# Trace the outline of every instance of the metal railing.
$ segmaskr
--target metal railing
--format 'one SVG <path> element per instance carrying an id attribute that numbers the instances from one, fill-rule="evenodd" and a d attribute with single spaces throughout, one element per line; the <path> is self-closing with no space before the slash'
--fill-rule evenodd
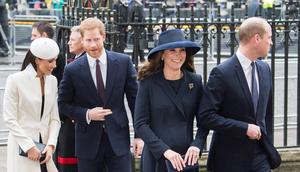
<path id="1" fill-rule="evenodd" d="M 48 22 L 54 26 L 55 28 L 59 21 L 59 19 L 57 16 L 53 16 L 35 15 L 14 15 L 10 20 L 11 32 L 12 45 L 11 43 L 12 51 L 12 56 L 14 56 L 16 52 L 17 54 L 16 48 L 19 48 L 17 47 L 16 38 L 17 38 L 16 27 L 30 27 L 30 31 L 31 30 L 31 26 L 36 22 L 38 22 L 43 21 Z M 23 47 L 28 48 L 30 44 L 30 42 L 26 42 L 28 43 L 24 46 L 23 44 Z M 20 44 L 19 47 L 20 49 Z"/>

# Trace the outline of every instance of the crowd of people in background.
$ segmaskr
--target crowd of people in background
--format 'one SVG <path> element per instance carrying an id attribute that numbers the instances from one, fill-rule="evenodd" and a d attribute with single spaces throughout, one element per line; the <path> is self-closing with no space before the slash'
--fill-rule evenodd
<path id="1" fill-rule="evenodd" d="M 144 49 L 149 48 L 153 48 L 153 46 L 150 47 L 146 42 L 147 36 L 144 26 L 137 24 L 146 22 L 147 15 L 146 10 L 151 4 L 154 8 L 161 9 L 162 7 L 175 8 L 177 4 L 181 7 L 189 7 L 192 5 L 198 8 L 203 6 L 205 2 L 210 8 L 214 2 L 221 6 L 221 15 L 223 14 L 222 9 L 227 9 L 231 6 L 230 3 L 235 4 L 236 8 L 242 4 L 248 4 L 248 16 L 250 17 L 260 15 L 267 18 L 272 17 L 272 7 L 279 8 L 280 5 L 285 5 L 285 3 L 279 3 L 273 0 L 256 0 L 234 1 L 229 1 L 217 0 L 213 1 L 193 0 L 192 1 L 188 0 L 157 1 L 147 0 L 115 0 L 111 1 L 101 1 L 99 5 L 105 8 L 110 8 L 118 12 L 117 23 L 135 23 L 135 25 L 117 25 L 116 30 L 119 33 L 117 45 L 113 47 L 113 50 L 119 52 L 124 52 L 128 45 L 133 45 L 136 53 L 132 56 L 139 58 L 140 63 L 145 61 Z M 43 15 L 48 15 L 60 17 L 61 15 L 62 5 L 67 2 L 63 0 L 39 0 L 41 1 L 33 0 L 28 1 L 22 0 L 23 1 L 11 0 L 0 0 L 0 21 L 4 35 L 1 32 L 0 41 L 0 57 L 9 57 L 9 48 L 7 45 L 5 40 L 11 40 L 11 37 L 8 22 L 10 18 L 14 17 L 9 15 L 9 11 L 16 11 L 16 14 Z M 294 0 L 288 0 L 284 1 L 289 5 L 288 15 L 293 18 L 296 18 L 299 11 L 298 9 L 299 3 L 295 3 Z M 153 36 L 155 46 L 157 42 L 158 33 Z M 169 13 L 175 14 L 173 9 L 171 12 L 167 10 L 166 12 L 167 18 Z M 258 9 L 261 4 L 264 10 Z M 83 4 L 88 6 L 91 4 L 87 3 Z M 229 12 L 228 11 L 224 11 L 225 14 Z M 281 9 L 285 9 L 283 6 Z M 274 13 L 278 13 L 278 10 Z M 158 16 L 159 19 L 162 16 Z"/>

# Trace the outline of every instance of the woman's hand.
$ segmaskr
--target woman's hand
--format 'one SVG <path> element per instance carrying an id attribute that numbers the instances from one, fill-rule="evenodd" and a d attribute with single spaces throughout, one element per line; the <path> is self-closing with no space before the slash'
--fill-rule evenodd
<path id="1" fill-rule="evenodd" d="M 31 148 L 27 151 L 27 156 L 30 160 L 37 161 L 40 159 L 41 151 L 40 153 L 39 149 L 35 146 Z"/>
<path id="2" fill-rule="evenodd" d="M 188 165 L 193 165 L 197 163 L 200 153 L 200 149 L 199 148 L 194 146 L 190 146 L 185 155 L 184 161 L 185 163 L 188 162 Z"/>
<path id="3" fill-rule="evenodd" d="M 43 164 L 49 161 L 52 157 L 54 149 L 54 146 L 52 145 L 47 145 L 42 153 L 43 154 L 47 155 L 45 157 L 45 159 L 40 163 Z"/>
<path id="4" fill-rule="evenodd" d="M 176 152 L 169 149 L 164 152 L 164 157 L 170 161 L 174 169 L 176 169 L 178 171 L 182 171 L 185 166 L 184 160 L 182 158 L 180 154 Z"/>

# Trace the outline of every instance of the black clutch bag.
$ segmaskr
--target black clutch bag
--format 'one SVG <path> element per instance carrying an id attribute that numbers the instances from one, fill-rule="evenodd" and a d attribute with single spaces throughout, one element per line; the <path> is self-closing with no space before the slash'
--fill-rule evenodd
<path id="1" fill-rule="evenodd" d="M 36 146 L 40 151 L 41 152 L 45 149 L 46 145 L 42 143 L 36 142 L 34 142 Z M 19 149 L 19 155 L 22 156 L 27 157 L 28 156 L 27 153 L 24 152 L 21 148 L 20 146 Z M 41 154 L 41 159 L 44 159 L 46 155 L 45 154 Z"/>
<path id="2" fill-rule="evenodd" d="M 197 161 L 197 163 L 193 165 L 190 165 L 186 164 L 186 167 L 181 171 L 186 172 L 191 171 L 195 171 L 199 169 L 199 165 Z M 170 172 L 178 172 L 177 170 L 173 168 L 172 164 L 169 160 L 165 160 L 167 168 L 167 171 Z"/>

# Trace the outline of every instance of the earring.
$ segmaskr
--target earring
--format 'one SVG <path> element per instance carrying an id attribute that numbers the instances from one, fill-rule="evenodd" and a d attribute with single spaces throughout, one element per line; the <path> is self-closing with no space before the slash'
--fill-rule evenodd
<path id="1" fill-rule="evenodd" d="M 162 56 L 161 61 L 164 61 L 164 58 Z"/>

